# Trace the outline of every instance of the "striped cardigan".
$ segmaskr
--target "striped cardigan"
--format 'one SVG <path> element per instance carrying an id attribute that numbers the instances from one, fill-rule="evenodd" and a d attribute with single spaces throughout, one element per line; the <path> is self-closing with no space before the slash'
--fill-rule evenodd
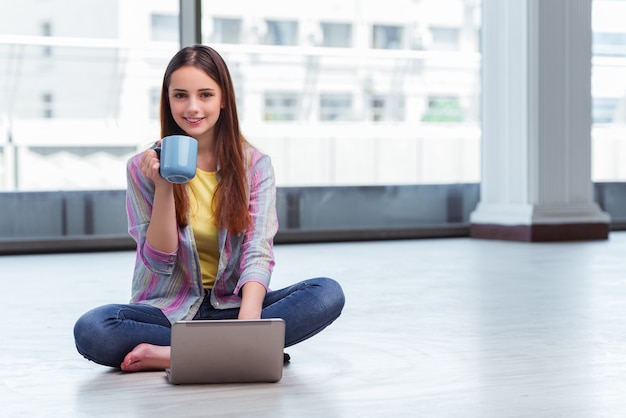
<path id="1" fill-rule="evenodd" d="M 127 166 L 127 183 L 126 204 L 130 234 L 137 243 L 136 258 L 132 287 L 131 303 L 147 304 L 160 308 L 172 323 L 179 320 L 193 318 L 204 296 L 198 253 L 191 225 L 178 230 L 179 246 L 175 253 L 163 253 L 151 247 L 146 241 L 146 233 L 150 220 L 154 195 L 154 183 L 142 174 L 140 167 L 141 153 L 129 158 Z M 249 191 L 248 195 L 252 226 L 242 234 L 231 234 L 222 226 L 218 232 L 220 255 L 216 279 L 211 295 L 211 303 L 216 309 L 239 308 L 241 301 L 239 294 L 242 286 L 247 282 L 254 281 L 261 283 L 268 289 L 271 275 L 274 266 L 273 239 L 278 229 L 276 209 L 276 194 L 274 173 L 270 158 L 253 147 L 248 145 L 247 156 Z"/>

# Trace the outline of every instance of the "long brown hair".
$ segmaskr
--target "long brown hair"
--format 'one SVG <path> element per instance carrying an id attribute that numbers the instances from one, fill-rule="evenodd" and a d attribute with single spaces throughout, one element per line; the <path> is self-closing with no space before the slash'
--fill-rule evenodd
<path id="1" fill-rule="evenodd" d="M 221 90 L 223 106 L 214 129 L 215 152 L 219 166 L 219 182 L 213 201 L 215 219 L 233 233 L 241 233 L 250 225 L 250 216 L 247 203 L 246 148 L 248 143 L 240 131 L 234 89 L 228 68 L 222 57 L 213 49 L 204 45 L 196 45 L 182 49 L 172 58 L 165 71 L 161 95 L 160 109 L 161 119 L 161 137 L 186 133 L 175 121 L 171 112 L 168 90 L 173 72 L 184 66 L 193 66 L 203 71 L 217 83 Z M 188 225 L 189 200 L 187 188 L 185 184 L 174 184 L 174 193 L 177 222 L 180 228 Z"/>

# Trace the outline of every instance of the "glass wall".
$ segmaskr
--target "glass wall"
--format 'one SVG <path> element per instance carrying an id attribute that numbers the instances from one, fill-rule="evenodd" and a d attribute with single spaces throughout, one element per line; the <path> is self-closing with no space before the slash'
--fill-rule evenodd
<path id="1" fill-rule="evenodd" d="M 227 60 L 233 75 L 244 132 L 249 140 L 272 156 L 279 186 L 299 186 L 476 183 L 480 181 L 480 69 L 479 36 L 481 10 L 479 0 L 394 0 L 390 2 L 351 0 L 323 0 L 307 3 L 271 0 L 258 3 L 245 0 L 217 2 L 204 0 L 202 4 L 202 42 L 214 46 Z"/>
<path id="2" fill-rule="evenodd" d="M 626 15 L 626 0 L 593 0 L 593 27 L 593 55 L 592 78 L 593 116 L 592 142 L 593 146 L 593 181 L 602 182 L 622 181 L 626 180 L 626 121 L 626 27 L 623 20 Z"/>
<path id="3" fill-rule="evenodd" d="M 178 18 L 178 2 L 169 0 L 144 0 L 122 1 L 94 0 L 23 0 L 3 9 L 0 15 L 0 90 L 0 191 L 125 189 L 125 162 L 129 156 L 159 137 L 158 116 L 159 88 L 163 71 L 169 59 L 179 49 Z"/>
<path id="4" fill-rule="evenodd" d="M 480 179 L 480 0 L 393 0 L 386 2 L 359 0 L 324 0 L 302 3 L 283 0 L 214 2 L 206 0 L 202 3 L 203 42 L 214 46 L 227 60 L 235 81 L 244 132 L 249 140 L 273 156 L 279 186 L 313 186 L 478 183 Z M 0 191 L 125 189 L 124 166 L 127 158 L 158 137 L 158 104 L 161 79 L 166 63 L 179 47 L 178 0 L 23 0 L 0 12 Z M 626 177 L 625 155 L 626 122 L 626 28 L 620 18 L 626 14 L 626 0 L 593 0 L 593 177 L 595 181 L 623 181 Z"/>
<path id="5" fill-rule="evenodd" d="M 214 46 L 227 60 L 236 86 L 243 130 L 249 140 L 273 156 L 279 186 L 413 184 L 479 182 L 479 45 L 480 1 L 442 0 L 393 0 L 394 6 L 374 1 L 345 1 L 325 0 L 307 3 L 270 0 L 261 3 L 237 0 L 228 2 L 203 2 L 203 42 Z M 178 0 L 22 0 L 0 14 L 0 87 L 0 191 L 125 189 L 124 166 L 128 157 L 158 137 L 158 105 L 161 79 L 166 63 L 179 47 Z"/>

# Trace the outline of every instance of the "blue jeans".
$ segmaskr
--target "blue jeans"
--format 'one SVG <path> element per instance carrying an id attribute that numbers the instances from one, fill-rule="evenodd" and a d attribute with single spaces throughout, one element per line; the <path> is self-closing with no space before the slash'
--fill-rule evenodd
<path id="1" fill-rule="evenodd" d="M 118 368 L 127 354 L 140 343 L 147 343 L 163 346 L 170 346 L 171 323 L 159 308 L 141 304 L 111 304 L 99 307 L 89 311 L 79 318 L 74 327 L 75 342 L 78 352 L 88 359 L 100 364 Z M 261 318 L 282 318 L 286 324 L 285 347 L 293 345 L 309 338 L 321 331 L 339 317 L 345 302 L 344 294 L 340 285 L 334 280 L 327 278 L 313 278 L 282 289 L 268 292 L 263 303 Z M 209 319 L 213 320 L 234 319 L 238 317 L 239 308 L 221 310 L 213 308 L 207 293 L 194 319 Z"/>

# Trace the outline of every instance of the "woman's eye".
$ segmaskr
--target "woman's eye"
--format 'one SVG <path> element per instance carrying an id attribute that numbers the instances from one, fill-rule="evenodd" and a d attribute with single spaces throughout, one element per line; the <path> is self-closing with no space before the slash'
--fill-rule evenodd
<path id="1" fill-rule="evenodd" d="M 179 99 L 185 98 L 186 95 L 183 93 L 175 93 L 174 96 L 174 98 Z"/>

